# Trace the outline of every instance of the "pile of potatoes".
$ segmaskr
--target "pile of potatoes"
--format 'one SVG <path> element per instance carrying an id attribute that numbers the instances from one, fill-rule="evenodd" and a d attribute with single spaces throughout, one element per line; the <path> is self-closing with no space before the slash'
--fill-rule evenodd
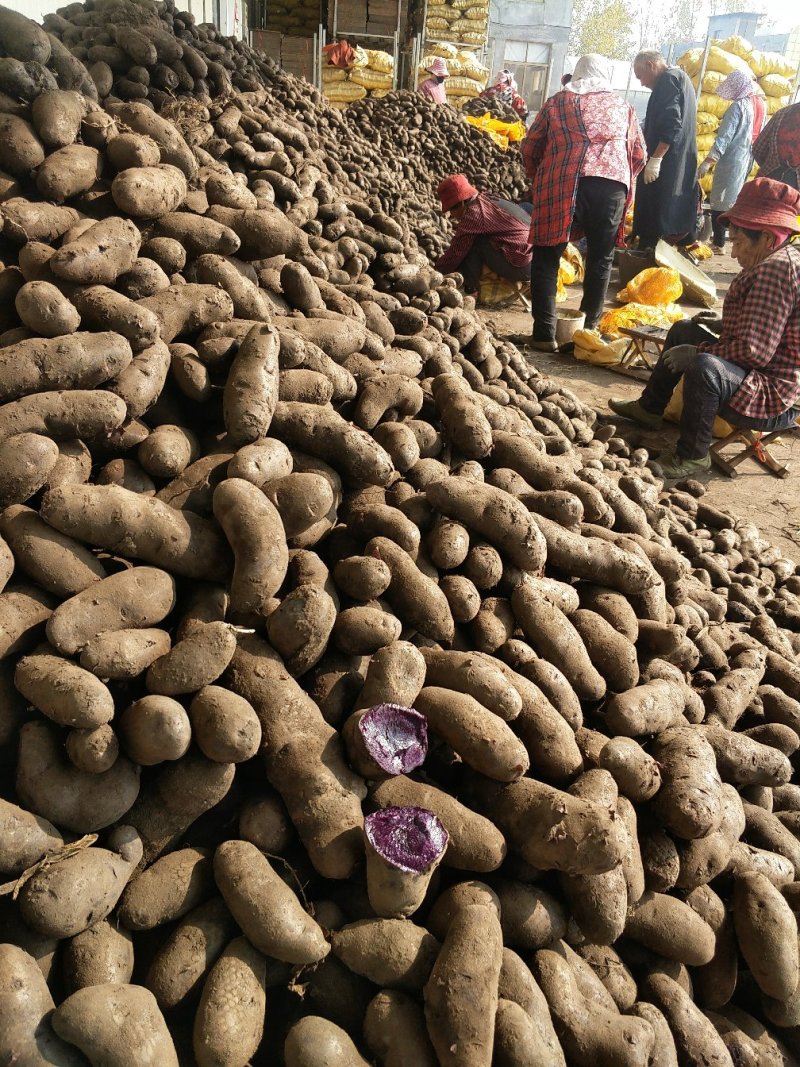
<path id="1" fill-rule="evenodd" d="M 356 1067 L 722 1067 L 800 1063 L 799 952 L 800 793 L 793 774 L 800 737 L 800 574 L 751 526 L 709 505 L 693 481 L 666 491 L 648 457 L 487 329 L 456 283 L 430 266 L 418 214 L 399 218 L 359 190 L 326 146 L 328 111 L 281 71 L 255 88 L 232 85 L 206 103 L 93 95 L 83 59 L 19 14 L 0 8 L 0 48 L 38 87 L 0 98 L 4 172 L 0 177 L 0 1006 L 0 1063 L 58 1067 Z M 167 36 L 193 23 L 166 5 L 141 6 L 141 31 L 168 54 Z M 131 25 L 133 4 L 96 4 L 59 13 L 70 26 Z"/>

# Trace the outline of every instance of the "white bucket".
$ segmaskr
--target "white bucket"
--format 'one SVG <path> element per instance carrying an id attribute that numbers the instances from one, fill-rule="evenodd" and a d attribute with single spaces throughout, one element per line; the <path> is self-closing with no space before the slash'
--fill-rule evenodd
<path id="1" fill-rule="evenodd" d="M 556 343 L 560 345 L 570 342 L 577 331 L 584 328 L 586 318 L 584 313 L 578 310 L 567 309 L 559 310 L 556 324 L 555 337 Z"/>

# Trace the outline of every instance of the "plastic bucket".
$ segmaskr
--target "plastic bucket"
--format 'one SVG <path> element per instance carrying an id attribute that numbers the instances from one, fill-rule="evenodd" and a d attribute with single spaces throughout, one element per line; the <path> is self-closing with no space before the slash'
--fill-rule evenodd
<path id="1" fill-rule="evenodd" d="M 637 274 L 646 269 L 657 265 L 654 250 L 639 251 L 635 250 L 621 250 L 617 252 L 616 260 L 619 276 L 620 289 L 624 288 Z"/>
<path id="2" fill-rule="evenodd" d="M 577 331 L 583 329 L 585 324 L 585 313 L 577 310 L 564 309 L 559 311 L 556 324 L 555 337 L 556 343 L 560 345 L 570 342 Z"/>

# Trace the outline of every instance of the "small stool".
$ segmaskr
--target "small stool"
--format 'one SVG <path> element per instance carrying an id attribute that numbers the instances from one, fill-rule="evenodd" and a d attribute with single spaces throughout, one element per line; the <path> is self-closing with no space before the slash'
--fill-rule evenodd
<path id="1" fill-rule="evenodd" d="M 729 477 L 736 477 L 738 473 L 735 468 L 750 457 L 772 474 L 783 479 L 789 475 L 791 468 L 778 462 L 769 451 L 769 445 L 780 437 L 795 432 L 800 409 L 794 408 L 786 412 L 778 421 L 784 424 L 775 427 L 775 420 L 768 420 L 768 425 L 774 426 L 769 431 L 750 427 L 736 427 L 730 434 L 711 445 L 709 452 L 712 463 Z M 746 446 L 734 455 L 727 458 L 721 454 L 724 447 L 740 442 Z M 736 413 L 726 408 L 721 414 L 724 419 L 732 424 Z"/>
<path id="2" fill-rule="evenodd" d="M 621 328 L 620 333 L 630 338 L 630 343 L 620 363 L 616 369 L 622 373 L 630 372 L 635 369 L 634 364 L 641 362 L 648 373 L 652 371 L 655 363 L 650 361 L 654 355 L 656 362 L 663 351 L 668 330 L 654 326 L 640 326 L 642 327 Z M 653 351 L 648 351 L 647 344 L 652 345 Z M 641 378 L 641 372 L 631 376 Z"/>

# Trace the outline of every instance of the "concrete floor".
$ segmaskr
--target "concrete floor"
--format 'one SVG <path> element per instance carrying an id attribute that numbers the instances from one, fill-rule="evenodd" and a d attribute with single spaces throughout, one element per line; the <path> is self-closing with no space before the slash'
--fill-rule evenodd
<path id="1" fill-rule="evenodd" d="M 710 502 L 752 522 L 790 558 L 800 563 L 800 435 L 790 435 L 773 449 L 780 462 L 793 461 L 791 474 L 785 479 L 775 478 L 751 460 L 740 467 L 738 477 L 731 479 L 714 470 L 701 479 L 707 483 Z M 638 396 L 642 387 L 638 382 L 608 369 L 580 363 L 568 356 L 536 353 L 531 360 L 543 374 L 565 380 L 582 400 L 604 415 L 610 415 L 606 401 L 613 396 L 631 399 Z M 651 432 L 621 420 L 617 424 L 620 435 L 634 446 L 643 445 L 655 454 L 674 446 L 678 429 L 666 423 L 663 430 Z M 531 321 L 529 314 L 517 309 L 498 312 L 482 311 L 483 318 L 494 324 L 495 332 L 502 337 L 530 333 Z M 717 284 L 719 298 L 716 310 L 721 310 L 722 298 L 739 267 L 729 256 L 717 256 L 701 265 Z M 580 285 L 568 289 L 569 297 L 564 307 L 578 307 L 581 297 Z M 614 271 L 609 289 L 608 307 L 618 306 L 615 297 L 619 287 Z M 682 300 L 687 316 L 695 314 L 700 308 Z"/>

